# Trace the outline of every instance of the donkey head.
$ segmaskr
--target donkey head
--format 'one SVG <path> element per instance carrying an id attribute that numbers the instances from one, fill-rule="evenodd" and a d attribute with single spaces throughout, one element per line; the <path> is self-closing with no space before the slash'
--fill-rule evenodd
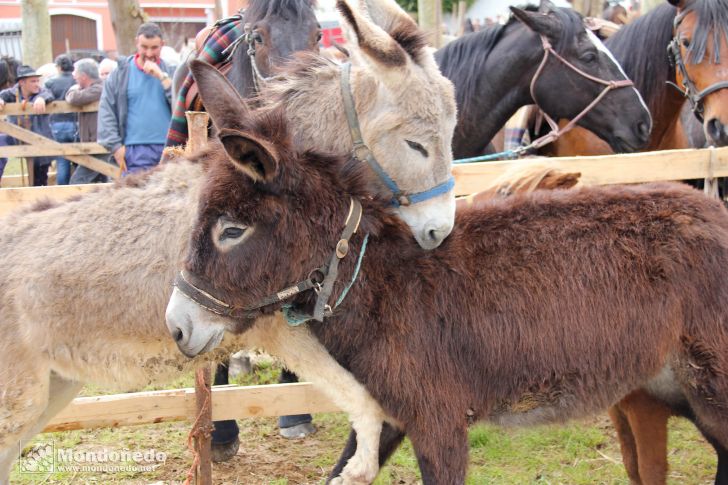
<path id="1" fill-rule="evenodd" d="M 397 210 L 402 219 L 411 227 L 418 242 L 424 249 L 431 249 L 439 245 L 452 229 L 455 208 L 453 187 L 444 185 L 450 180 L 452 157 L 451 145 L 456 118 L 456 109 L 453 86 L 440 72 L 415 22 L 392 0 L 365 0 L 354 1 L 338 0 L 337 6 L 344 20 L 343 27 L 349 42 L 353 66 L 351 82 L 354 94 L 354 102 L 362 130 L 363 140 L 386 173 L 402 191 L 411 194 L 426 193 L 433 196 L 420 202 L 399 206 Z M 434 187 L 441 188 L 433 193 L 427 192 Z"/>
<path id="2" fill-rule="evenodd" d="M 542 39 L 537 37 L 532 40 L 540 43 L 545 39 L 551 43 L 562 60 L 552 53 L 540 72 L 531 82 L 531 92 L 537 104 L 555 119 L 573 119 L 604 92 L 608 82 L 628 80 L 627 76 L 611 53 L 591 30 L 585 28 L 582 16 L 568 9 L 556 8 L 549 0 L 542 0 L 537 13 L 511 7 L 514 16 Z M 643 147 L 649 140 L 652 122 L 649 112 L 641 96 L 633 86 L 609 90 L 580 120 L 578 124 L 601 136 L 617 152 L 633 151 Z"/>
<path id="3" fill-rule="evenodd" d="M 220 341 L 225 330 L 244 332 L 259 318 L 281 308 L 280 299 L 273 302 L 266 297 L 277 295 L 298 281 L 306 280 L 312 271 L 322 267 L 333 252 L 353 198 L 375 200 L 366 204 L 379 208 L 379 218 L 395 219 L 384 211 L 384 202 L 378 203 L 371 173 L 360 164 L 345 159 L 323 156 L 311 152 L 299 153 L 292 147 L 282 110 L 250 112 L 229 83 L 211 66 L 193 60 L 190 66 L 216 130 L 218 141 L 205 156 L 208 165 L 201 191 L 197 220 L 191 236 L 185 263 L 184 281 L 214 297 L 206 310 L 191 301 L 179 280 L 167 309 L 168 327 L 183 353 L 189 356 L 214 348 Z M 243 313 L 210 313 L 219 302 L 224 302 Z M 358 232 L 377 232 L 376 222 L 363 223 Z M 353 254 L 342 260 L 342 265 L 352 267 Z M 311 297 L 311 291 L 298 295 L 304 302 Z M 267 302 L 250 311 L 251 306 L 260 301 Z"/>

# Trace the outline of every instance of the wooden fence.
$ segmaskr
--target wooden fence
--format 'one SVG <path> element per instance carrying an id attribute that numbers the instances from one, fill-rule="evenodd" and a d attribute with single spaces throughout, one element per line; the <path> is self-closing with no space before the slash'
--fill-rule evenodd
<path id="1" fill-rule="evenodd" d="M 32 105 L 23 103 L 8 103 L 0 113 L 0 132 L 5 133 L 26 144 L 0 147 L 0 157 L 5 158 L 16 157 L 61 156 L 73 162 L 101 173 L 113 179 L 119 177 L 119 170 L 118 166 L 107 163 L 91 155 L 108 155 L 108 151 L 98 143 L 60 143 L 9 122 L 7 117 L 29 115 L 33 116 Z M 72 106 L 64 101 L 53 101 L 46 106 L 46 114 L 93 112 L 98 111 L 98 103 L 94 103 L 81 107 Z M 32 164 L 28 164 L 29 181 L 32 178 Z M 17 181 L 12 179 L 12 185 L 17 185 Z"/>

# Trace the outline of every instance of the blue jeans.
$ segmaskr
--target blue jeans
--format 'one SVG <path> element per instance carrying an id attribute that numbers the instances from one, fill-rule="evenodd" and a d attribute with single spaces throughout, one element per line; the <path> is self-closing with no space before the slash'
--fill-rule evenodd
<path id="1" fill-rule="evenodd" d="M 132 173 L 150 169 L 160 163 L 164 146 L 163 144 L 154 144 L 152 145 L 127 145 L 125 152 L 125 160 L 127 169 L 127 173 Z"/>
<path id="2" fill-rule="evenodd" d="M 78 128 L 76 122 L 68 121 L 63 121 L 59 122 L 51 122 L 51 131 L 56 142 L 63 143 L 70 143 L 78 141 Z M 71 162 L 64 158 L 58 157 L 56 158 L 57 170 L 56 180 L 57 185 L 68 185 L 71 177 Z"/>
<path id="3" fill-rule="evenodd" d="M 9 145 L 9 136 L 3 133 L 0 133 L 0 147 Z M 0 158 L 0 179 L 1 181 L 2 177 L 5 167 L 7 163 L 7 158 Z"/>

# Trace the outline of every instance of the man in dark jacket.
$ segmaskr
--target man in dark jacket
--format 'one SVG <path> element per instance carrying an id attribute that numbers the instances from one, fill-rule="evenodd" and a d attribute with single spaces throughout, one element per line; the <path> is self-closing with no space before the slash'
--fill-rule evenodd
<path id="1" fill-rule="evenodd" d="M 118 66 L 109 76 L 105 82 L 98 113 L 98 142 L 110 151 L 124 173 L 145 170 L 158 164 L 161 158 L 171 117 L 171 76 L 174 72 L 160 59 L 161 49 L 164 44 L 161 30 L 157 24 L 145 23 L 140 26 L 137 32 L 136 42 L 137 52 L 134 56 L 119 60 Z"/>
<path id="2" fill-rule="evenodd" d="M 74 65 L 73 77 L 77 83 L 70 88 L 66 94 L 65 99 L 71 105 L 81 107 L 100 100 L 103 88 L 103 82 L 99 76 L 98 65 L 94 59 L 86 58 L 77 61 Z M 80 142 L 97 142 L 97 112 L 78 113 Z M 78 166 L 71 176 L 70 183 L 77 184 L 100 182 L 106 182 L 107 177 L 84 166 Z"/>
<path id="3" fill-rule="evenodd" d="M 0 91 L 0 113 L 4 108 L 5 103 L 27 102 L 33 105 L 33 115 L 10 116 L 10 122 L 48 138 L 52 138 L 48 115 L 45 114 L 47 103 L 54 100 L 53 94 L 41 86 L 40 77 L 33 68 L 27 65 L 20 65 L 17 70 L 16 83 L 13 87 Z M 54 157 L 33 157 L 33 186 L 47 185 L 48 177 L 48 169 Z"/>
<path id="4" fill-rule="evenodd" d="M 55 99 L 59 100 L 63 100 L 68 90 L 75 82 L 72 75 L 73 67 L 73 63 L 71 59 L 68 55 L 62 54 L 55 59 L 55 64 L 58 70 L 58 74 L 47 81 L 45 87 L 51 91 Z M 51 115 L 50 120 L 50 124 L 54 140 L 60 143 L 70 143 L 78 141 L 78 132 L 77 117 L 75 113 L 61 113 Z M 68 185 L 71 174 L 71 162 L 63 157 L 56 156 L 57 177 L 57 185 Z"/>

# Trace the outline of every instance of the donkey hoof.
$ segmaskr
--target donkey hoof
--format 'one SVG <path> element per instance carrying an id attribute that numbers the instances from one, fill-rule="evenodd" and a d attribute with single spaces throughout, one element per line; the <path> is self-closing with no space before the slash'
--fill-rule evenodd
<path id="1" fill-rule="evenodd" d="M 315 432 L 316 430 L 315 426 L 311 422 L 307 423 L 303 423 L 293 426 L 279 429 L 279 435 L 287 439 L 300 439 L 305 437 Z"/>
<path id="2" fill-rule="evenodd" d="M 219 463 L 226 462 L 233 458 L 237 453 L 239 449 L 240 442 L 237 436 L 233 441 L 229 443 L 221 444 L 217 444 L 213 443 L 211 448 L 212 462 Z"/>

